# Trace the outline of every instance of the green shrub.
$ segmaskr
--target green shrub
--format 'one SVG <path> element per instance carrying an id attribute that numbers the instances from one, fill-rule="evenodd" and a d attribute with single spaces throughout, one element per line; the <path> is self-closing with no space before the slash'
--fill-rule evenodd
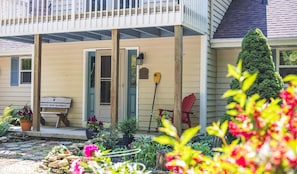
<path id="1" fill-rule="evenodd" d="M 18 116 L 17 114 L 18 110 L 12 107 L 14 106 L 10 105 L 6 107 L 3 112 L 3 116 L 0 117 L 0 121 L 5 121 L 13 125 L 16 125 L 14 126 L 20 125 Z"/>
<path id="2" fill-rule="evenodd" d="M 10 124 L 8 122 L 4 121 L 0 121 L 0 137 L 6 135 L 10 127 Z"/>
<path id="3" fill-rule="evenodd" d="M 205 155 L 209 156 L 213 156 L 214 151 L 212 149 L 214 140 L 214 136 L 208 135 L 199 135 L 199 136 L 191 141 L 186 145 L 190 146 L 193 149 L 199 151 L 200 151 Z"/>
<path id="4" fill-rule="evenodd" d="M 118 130 L 115 128 L 111 126 L 107 131 L 106 129 L 99 131 L 99 132 L 96 136 L 95 140 L 97 141 L 95 142 L 98 146 L 102 146 L 106 149 L 111 150 L 117 148 L 119 145 L 119 141 Z"/>
<path id="5" fill-rule="evenodd" d="M 144 164 L 148 169 L 152 169 L 155 168 L 156 164 L 156 155 L 158 150 L 163 150 L 172 149 L 168 146 L 162 145 L 156 142 L 152 141 L 152 138 L 150 137 L 136 137 L 134 142 L 132 142 L 131 147 L 136 149 L 137 148 L 141 149 L 141 151 L 135 155 L 135 162 L 139 162 Z"/>
<path id="6" fill-rule="evenodd" d="M 281 78 L 279 74 L 275 69 L 274 63 L 272 59 L 272 54 L 270 46 L 269 46 L 266 38 L 260 29 L 258 28 L 254 30 L 250 30 L 245 36 L 242 42 L 242 51 L 238 54 L 237 65 L 240 59 L 242 62 L 242 71 L 244 72 L 246 71 L 251 74 L 258 73 L 257 78 L 255 82 L 247 92 L 247 96 L 251 96 L 256 93 L 260 95 L 260 99 L 266 99 L 266 101 L 270 101 L 271 98 L 275 98 L 279 96 L 280 91 L 283 87 L 283 83 Z M 239 82 L 235 77 L 230 84 L 231 89 L 240 89 Z"/>
<path id="7" fill-rule="evenodd" d="M 242 71 L 247 72 L 251 74 L 257 73 L 258 75 L 256 80 L 249 90 L 246 91 L 247 96 L 251 96 L 255 94 L 260 95 L 260 99 L 266 99 L 266 101 L 270 101 L 271 98 L 275 98 L 279 96 L 279 94 L 283 87 L 282 79 L 279 74 L 275 69 L 275 66 L 272 58 L 272 54 L 270 46 L 269 46 L 266 38 L 260 29 L 256 28 L 258 29 L 251 30 L 247 33 L 243 39 L 242 44 L 242 49 L 238 56 L 237 61 L 237 65 L 240 60 L 242 63 Z M 230 84 L 230 89 L 235 90 L 240 89 L 240 83 L 238 79 L 233 78 Z M 226 120 L 230 120 L 230 115 L 226 113 L 221 117 L 221 122 L 224 122 Z M 231 142 L 236 138 L 227 132 L 227 134 L 227 141 Z M 233 102 L 233 97 L 229 97 L 227 104 Z"/>
<path id="8" fill-rule="evenodd" d="M 3 112 L 3 116 L 0 116 L 0 136 L 2 136 L 6 135 L 10 127 L 10 123 L 12 122 L 13 118 L 13 114 L 17 115 L 16 114 L 17 111 L 10 105 L 5 108 Z"/>

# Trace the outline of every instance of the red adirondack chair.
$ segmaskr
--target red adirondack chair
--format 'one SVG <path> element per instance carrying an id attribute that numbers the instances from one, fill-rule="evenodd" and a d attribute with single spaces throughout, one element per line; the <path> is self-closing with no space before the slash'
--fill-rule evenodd
<path id="1" fill-rule="evenodd" d="M 190 129 L 191 126 L 191 122 L 190 115 L 194 113 L 190 111 L 195 102 L 196 98 L 194 94 L 195 93 L 192 93 L 184 98 L 182 102 L 182 114 L 181 119 L 182 117 L 182 122 L 183 124 L 187 124 Z M 174 115 L 173 114 L 173 110 L 159 109 L 159 115 L 161 118 L 164 114 L 164 112 L 172 113 L 171 121 L 173 122 Z"/>

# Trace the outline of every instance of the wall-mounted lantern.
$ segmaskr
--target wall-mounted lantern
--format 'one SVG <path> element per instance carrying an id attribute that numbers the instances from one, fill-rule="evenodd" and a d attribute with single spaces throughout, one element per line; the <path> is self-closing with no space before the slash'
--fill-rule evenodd
<path id="1" fill-rule="evenodd" d="M 142 65 L 143 64 L 144 54 L 145 53 L 140 53 L 136 59 L 136 64 L 138 65 Z"/>

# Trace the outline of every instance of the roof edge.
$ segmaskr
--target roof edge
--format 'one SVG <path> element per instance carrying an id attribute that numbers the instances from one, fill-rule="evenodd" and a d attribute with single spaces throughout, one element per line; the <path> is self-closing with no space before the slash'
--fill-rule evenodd
<path id="1" fill-rule="evenodd" d="M 0 51 L 0 56 L 12 56 L 17 55 L 15 56 L 28 55 L 33 55 L 33 50 L 34 52 L 33 46 L 30 48 L 22 49 L 6 50 Z"/>
<path id="2" fill-rule="evenodd" d="M 241 47 L 241 43 L 243 38 L 229 38 L 227 39 L 213 39 L 209 42 L 211 42 L 211 48 L 239 48 Z M 292 37 L 294 38 L 268 38 L 268 42 L 271 47 L 288 46 L 297 46 L 297 37 Z"/>

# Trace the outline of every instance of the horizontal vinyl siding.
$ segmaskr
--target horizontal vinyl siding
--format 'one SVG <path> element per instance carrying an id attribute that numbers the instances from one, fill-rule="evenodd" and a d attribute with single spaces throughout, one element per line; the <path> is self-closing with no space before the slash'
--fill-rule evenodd
<path id="1" fill-rule="evenodd" d="M 222 96 L 229 88 L 230 90 L 230 85 L 231 79 L 227 77 L 228 70 L 227 67 L 228 64 L 235 65 L 236 63 L 237 58 L 238 54 L 240 51 L 240 49 L 221 49 L 217 50 L 218 59 L 217 70 L 217 90 L 216 88 L 217 108 L 216 107 L 217 112 L 216 114 L 217 116 L 221 116 L 225 113 L 225 109 L 227 102 L 227 100 L 222 98 Z"/>
<path id="2" fill-rule="evenodd" d="M 150 114 L 152 107 L 154 89 L 153 74 L 156 72 L 161 72 L 161 79 L 160 83 L 157 88 L 154 110 L 153 115 L 154 117 L 158 116 L 158 108 L 169 109 L 173 109 L 174 101 L 174 38 L 158 38 L 156 39 L 151 39 L 143 40 L 140 44 L 140 52 L 145 52 L 145 56 L 144 63 L 141 67 L 145 67 L 149 69 L 149 79 L 143 80 L 145 79 L 139 79 L 139 129 L 146 130 L 149 123 Z M 199 113 L 199 89 L 200 75 L 199 71 L 200 61 L 200 39 L 197 35 L 197 37 L 184 37 L 184 46 L 183 69 L 183 97 L 191 93 L 195 93 L 197 99 L 192 109 L 194 115 L 191 119 L 194 125 L 199 123 L 198 117 Z M 156 122 L 153 118 L 152 124 L 152 128 L 156 127 Z M 157 43 L 157 47 L 151 46 Z"/>
<path id="3" fill-rule="evenodd" d="M 31 98 L 31 85 L 11 86 L 10 85 L 10 68 L 11 58 L 9 57 L 0 57 L 0 115 L 2 115 L 4 108 L 8 106 L 9 105 L 13 105 L 14 108 L 21 108 L 22 106 L 26 104 L 30 104 Z"/>
<path id="4" fill-rule="evenodd" d="M 229 6 L 232 1 L 233 0 L 210 0 L 213 1 L 212 14 L 212 23 L 211 38 L 221 22 L 222 19 Z"/>
<path id="5" fill-rule="evenodd" d="M 71 125 L 81 127 L 83 118 L 82 113 L 83 89 L 83 49 L 99 48 L 112 48 L 111 41 L 106 41 L 77 42 L 69 43 L 43 44 L 42 51 L 42 77 L 41 96 L 60 96 L 71 97 L 73 100 L 73 104 L 69 112 L 69 118 Z M 157 89 L 154 111 L 154 117 L 158 115 L 158 108 L 172 109 L 174 101 L 174 38 L 135 39 L 120 40 L 120 48 L 130 47 L 139 48 L 139 52 L 145 53 L 144 64 L 139 67 L 141 68 L 145 67 L 149 69 L 149 79 L 139 79 L 139 95 L 139 103 L 138 107 L 139 111 L 139 129 L 143 130 L 147 130 L 151 110 L 155 85 L 153 79 L 153 75 L 156 71 L 161 73 L 161 81 Z M 183 97 L 193 92 L 196 94 L 197 100 L 192 110 L 194 113 L 192 120 L 193 124 L 198 124 L 199 102 L 199 91 L 200 75 L 199 71 L 200 63 L 200 36 L 193 36 L 189 37 L 184 37 L 183 78 Z M 46 116 L 46 122 L 53 125 L 56 120 L 56 116 Z M 152 129 L 156 126 L 156 122 L 154 118 L 152 124 Z"/>
<path id="6" fill-rule="evenodd" d="M 41 79 L 41 96 L 59 96 L 68 97 L 72 98 L 72 105 L 69 111 L 68 117 L 70 122 L 71 126 L 79 127 L 83 126 L 82 120 L 83 120 L 82 110 L 83 90 L 83 59 L 84 55 L 83 50 L 86 49 L 99 47 L 103 47 L 107 45 L 111 45 L 111 41 L 103 41 L 99 42 L 74 42 L 51 44 L 42 44 L 42 68 Z M 57 118 L 55 115 L 49 115 L 45 117 L 46 123 L 53 126 Z"/>
<path id="7" fill-rule="evenodd" d="M 209 0 L 209 9 L 208 7 L 209 17 L 208 19 L 209 23 L 209 29 L 208 31 L 209 35 L 207 49 L 208 47 L 208 52 L 207 56 L 208 56 L 207 78 L 207 123 L 208 125 L 215 121 L 217 121 L 219 117 L 218 117 L 216 109 L 217 107 L 217 99 L 216 95 L 217 89 L 217 66 L 221 63 L 216 61 L 220 60 L 217 57 L 218 55 L 216 51 L 210 47 L 210 40 L 220 23 L 232 0 Z"/>

